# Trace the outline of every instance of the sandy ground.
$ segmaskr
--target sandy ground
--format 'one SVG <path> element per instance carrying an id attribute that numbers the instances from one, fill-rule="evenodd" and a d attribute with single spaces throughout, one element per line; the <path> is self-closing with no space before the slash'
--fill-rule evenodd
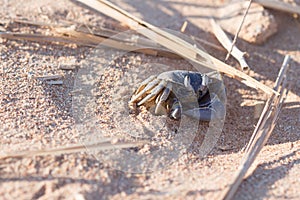
<path id="1" fill-rule="evenodd" d="M 243 149 L 249 140 L 256 124 L 255 111 L 260 103 L 265 101 L 267 96 L 263 92 L 248 88 L 238 81 L 224 77 L 224 83 L 227 89 L 226 117 L 224 127 L 216 139 L 214 147 L 208 155 L 203 158 L 199 149 L 207 123 L 200 123 L 197 135 L 187 151 L 178 151 L 178 156 L 173 156 L 171 161 L 151 173 L 141 174 L 125 172 L 123 167 L 118 170 L 120 161 L 129 160 L 130 154 L 117 154 L 112 156 L 112 151 L 101 152 L 100 157 L 87 151 L 56 156 L 40 156 L 21 159 L 12 159 L 0 160 L 0 191 L 1 199 L 168 199 L 216 199 L 229 184 L 243 156 Z M 18 41 L 11 41 L 2 39 L 0 43 L 1 56 L 0 69 L 0 118 L 1 124 L 0 153 L 14 152 L 76 144 L 86 137 L 85 132 L 77 128 L 79 114 L 73 111 L 80 103 L 76 103 L 76 95 L 83 85 L 79 80 L 89 72 L 81 68 L 90 56 L 95 54 L 95 49 L 73 45 L 62 46 L 53 44 Z M 290 75 L 291 89 L 279 119 L 271 137 L 256 160 L 257 167 L 253 174 L 243 181 L 234 199 L 300 199 L 299 191 L 300 185 L 300 96 L 300 20 L 292 16 L 278 11 L 270 10 L 278 25 L 278 32 L 261 45 L 251 44 L 243 40 L 238 40 L 238 47 L 250 55 L 247 59 L 252 69 L 248 74 L 267 85 L 273 86 L 285 54 L 291 55 Z M 182 69 L 193 69 L 187 61 L 153 57 L 140 54 L 129 53 L 121 56 L 106 66 L 100 65 L 100 71 L 92 71 L 96 86 L 94 92 L 97 103 L 91 105 L 95 115 L 96 131 L 89 127 L 93 137 L 103 137 L 114 134 L 120 135 L 134 122 L 133 118 L 118 115 L 118 111 L 123 108 L 138 83 L 149 76 L 165 70 Z M 189 22 L 185 33 L 204 39 L 212 43 L 217 44 L 207 20 L 222 3 L 218 1 L 211 2 L 191 0 L 181 1 L 127 1 L 113 1 L 133 14 L 155 25 L 178 31 L 185 20 Z M 17 18 L 24 18 L 36 21 L 65 23 L 74 22 L 92 27 L 103 26 L 108 19 L 68 1 L 12 1 L 1 0 L 0 15 L 3 22 Z M 167 124 L 176 123 L 161 117 L 157 117 L 147 114 L 140 117 L 147 122 L 147 127 L 162 127 L 162 134 L 166 144 L 174 136 L 172 127 L 162 125 L 167 120 Z M 31 77 L 55 74 L 62 74 L 63 85 L 50 85 L 45 81 L 37 80 Z M 208 53 L 224 60 L 226 53 L 203 45 Z M 15 25 L 1 28 L 10 31 L 29 31 L 25 26 Z M 148 68 L 149 63 L 158 63 L 165 66 Z M 238 68 L 237 61 L 230 59 L 229 64 Z M 62 70 L 61 66 L 74 68 L 70 70 Z M 130 84 L 125 90 L 120 90 L 121 86 Z M 147 148 L 138 154 L 147 155 Z M 170 136 L 163 135 L 170 130 Z M 108 58 L 99 56 L 103 60 Z"/>

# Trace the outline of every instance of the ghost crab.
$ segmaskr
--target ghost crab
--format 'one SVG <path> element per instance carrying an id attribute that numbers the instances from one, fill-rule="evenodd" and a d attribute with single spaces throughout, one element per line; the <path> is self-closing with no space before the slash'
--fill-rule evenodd
<path id="1" fill-rule="evenodd" d="M 171 118 L 176 120 L 180 119 L 182 115 L 184 115 L 203 121 L 209 121 L 215 119 L 222 119 L 225 115 L 225 90 L 218 72 L 212 72 L 205 74 L 190 71 L 179 70 L 171 71 L 164 72 L 156 76 L 155 75 L 151 76 L 142 82 L 129 101 L 129 106 L 133 111 L 136 105 L 138 107 L 144 105 L 155 105 L 154 114 L 159 115 L 167 114 Z"/>

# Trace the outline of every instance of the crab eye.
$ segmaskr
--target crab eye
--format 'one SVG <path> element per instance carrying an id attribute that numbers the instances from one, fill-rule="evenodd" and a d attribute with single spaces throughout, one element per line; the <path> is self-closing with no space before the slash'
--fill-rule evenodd
<path id="1" fill-rule="evenodd" d="M 193 88 L 190 81 L 191 81 L 189 76 L 188 75 L 184 77 L 184 84 L 187 89 L 191 91 L 193 90 Z"/>

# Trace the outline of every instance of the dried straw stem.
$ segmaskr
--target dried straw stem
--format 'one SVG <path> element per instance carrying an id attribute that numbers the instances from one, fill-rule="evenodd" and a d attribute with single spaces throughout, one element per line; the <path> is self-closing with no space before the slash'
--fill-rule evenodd
<path id="1" fill-rule="evenodd" d="M 16 21 L 19 23 L 25 23 L 33 25 L 38 26 L 46 27 L 51 29 L 53 35 L 46 35 L 35 33 L 26 33 L 4 32 L 0 32 L 0 38 L 3 38 L 17 40 L 25 40 L 37 42 L 47 42 L 63 44 L 74 44 L 91 47 L 96 47 L 100 44 L 111 48 L 114 48 L 126 51 L 131 51 L 145 54 L 155 56 L 163 56 L 173 58 L 181 58 L 181 57 L 173 53 L 158 45 L 150 40 L 141 37 L 136 34 L 135 41 L 124 40 L 124 38 L 119 38 L 116 36 L 113 38 L 108 38 L 117 33 L 107 29 L 100 32 L 101 35 L 91 34 L 73 30 L 69 28 L 61 27 L 57 25 L 51 25 L 43 23 L 34 22 L 26 21 Z M 122 32 L 122 36 L 126 38 L 132 38 L 127 34 Z"/>
<path id="2" fill-rule="evenodd" d="M 232 199 L 242 181 L 250 167 L 261 150 L 266 143 L 272 132 L 276 124 L 277 119 L 280 112 L 288 91 L 286 88 L 287 81 L 286 78 L 286 74 L 288 67 L 289 56 L 286 56 L 283 63 L 280 71 L 276 81 L 274 89 L 281 94 L 278 96 L 272 94 L 266 103 L 263 111 L 255 129 L 246 149 L 246 153 L 242 162 L 230 187 L 225 190 L 221 198 L 227 200 Z M 255 170 L 255 165 L 254 167 L 252 170 Z"/>
<path id="3" fill-rule="evenodd" d="M 99 143 L 86 144 L 82 144 L 76 145 L 57 148 L 40 150 L 30 151 L 25 151 L 14 153 L 9 153 L 0 155 L 0 160 L 2 159 L 17 158 L 21 158 L 37 156 L 50 155 L 57 155 L 69 153 L 75 153 L 86 152 L 88 148 L 90 150 L 105 151 L 103 150 L 117 149 L 128 148 L 141 146 L 142 145 L 146 143 L 142 141 L 134 142 L 119 142 L 115 143 L 111 142 L 114 140 L 106 140 L 108 141 L 97 142 Z"/>
<path id="4" fill-rule="evenodd" d="M 232 42 L 220 26 L 220 25 L 216 23 L 216 22 L 213 18 L 209 20 L 211 24 L 213 29 L 213 32 L 218 40 L 227 51 L 235 58 L 236 58 L 240 65 L 243 71 L 244 70 L 248 70 L 249 68 L 249 66 L 244 58 L 245 53 L 239 50 Z M 232 46 L 233 44 L 233 48 Z M 230 51 L 231 49 L 231 53 Z"/>

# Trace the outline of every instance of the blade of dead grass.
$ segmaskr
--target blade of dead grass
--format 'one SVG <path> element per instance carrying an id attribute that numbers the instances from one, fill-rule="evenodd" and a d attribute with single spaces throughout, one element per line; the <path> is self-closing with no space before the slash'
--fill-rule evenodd
<path id="1" fill-rule="evenodd" d="M 200 65 L 222 72 L 231 77 L 239 79 L 248 86 L 258 89 L 262 90 L 268 94 L 273 94 L 271 93 L 279 94 L 276 91 L 259 82 L 251 77 L 240 71 L 230 66 L 205 52 L 191 44 L 174 35 L 167 32 L 144 21 L 132 15 L 124 10 L 109 2 L 105 0 L 73 0 L 87 6 L 112 18 L 119 21 L 124 24 L 128 26 L 132 29 L 163 46 L 171 50 L 179 55 L 192 61 Z"/>
<path id="2" fill-rule="evenodd" d="M 226 56 L 225 61 L 227 61 L 229 57 L 230 56 L 236 42 L 239 34 L 245 21 L 247 15 L 252 4 L 252 0 L 249 0 L 249 2 L 244 14 L 242 18 L 242 20 L 235 35 L 232 43 L 228 52 Z"/>
<path id="3" fill-rule="evenodd" d="M 66 37 L 54 36 L 49 36 L 40 34 L 22 33 L 3 32 L 0 32 L 0 38 L 3 38 L 15 40 L 25 40 L 37 42 L 45 42 L 64 43 L 68 43 L 81 44 L 78 42 L 74 41 L 71 39 Z"/>
<path id="4" fill-rule="evenodd" d="M 263 147 L 266 143 L 272 132 L 276 124 L 277 119 L 280 112 L 288 91 L 286 88 L 287 81 L 286 78 L 286 74 L 288 67 L 289 56 L 286 56 L 283 63 L 280 71 L 276 81 L 274 89 L 280 93 L 279 97 L 273 94 L 266 103 L 263 111 L 255 129 L 246 149 L 246 153 L 230 187 L 225 190 L 220 199 L 224 199 L 227 200 L 232 199 L 247 172 L 253 163 L 255 159 Z M 256 166 L 254 166 L 251 172 L 248 172 L 248 175 L 252 173 Z"/>
<path id="5" fill-rule="evenodd" d="M 23 24 L 35 26 L 41 28 L 46 28 L 51 30 L 52 35 L 48 35 L 27 33 L 5 32 L 0 32 L 0 37 L 9 39 L 30 40 L 28 41 L 45 42 L 70 43 L 92 47 L 95 47 L 101 43 L 112 48 L 116 48 L 122 50 L 139 52 L 152 55 L 161 55 L 180 58 L 169 51 L 167 51 L 160 46 L 150 40 L 141 37 L 137 35 L 134 35 L 134 40 L 129 40 L 133 37 L 127 33 L 122 33 L 121 37 L 117 37 L 119 32 L 109 29 L 101 27 L 98 29 L 96 34 L 92 33 L 87 33 L 82 31 L 78 31 L 74 30 L 74 26 L 69 23 L 61 24 L 51 24 L 43 22 L 32 21 L 21 19 L 14 19 L 13 22 Z M 111 37 L 114 36 L 114 38 Z"/>
<path id="6" fill-rule="evenodd" d="M 244 58 L 245 53 L 239 50 L 228 37 L 219 24 L 217 24 L 215 20 L 212 17 L 210 20 L 211 26 L 212 24 L 213 31 L 215 35 L 218 40 L 227 51 L 235 58 L 236 58 L 240 65 L 243 71 L 249 69 L 249 66 Z"/>
<path id="7" fill-rule="evenodd" d="M 283 85 L 282 88 L 284 88 L 286 79 L 285 80 L 285 75 L 288 69 L 289 56 L 286 56 L 284 60 L 281 68 L 276 80 L 274 88 L 275 90 L 279 90 L 279 88 L 281 84 Z M 271 96 L 267 102 L 261 114 L 261 116 L 255 129 L 254 132 L 255 133 L 260 129 L 262 128 L 262 124 L 263 125 L 266 123 L 268 111 L 269 113 L 272 108 L 272 106 L 271 102 L 275 100 L 273 99 L 276 97 Z M 254 143 L 259 139 L 259 135 L 258 137 L 257 134 L 253 134 L 245 150 L 247 152 L 249 152 Z M 281 95 L 283 95 L 282 92 Z"/>
<path id="8" fill-rule="evenodd" d="M 0 160 L 2 159 L 17 158 L 21 158 L 37 156 L 50 155 L 57 155 L 69 153 L 76 153 L 85 152 L 88 150 L 94 150 L 101 151 L 114 149 L 118 149 L 136 147 L 137 147 L 142 145 L 146 143 L 144 141 L 132 142 L 121 142 L 113 143 L 112 140 L 101 142 L 90 144 L 82 144 L 76 145 L 57 148 L 40 150 L 27 151 L 23 151 L 14 153 L 0 154 Z"/>
<path id="9" fill-rule="evenodd" d="M 65 28 L 63 33 L 62 28 L 60 28 L 60 35 L 46 35 L 34 33 L 20 33 L 4 32 L 0 32 L 0 38 L 3 38 L 17 40 L 24 40 L 38 42 L 44 42 L 64 44 L 74 44 L 91 47 L 97 47 L 100 43 L 111 48 L 114 48 L 127 51 L 131 51 L 145 54 L 155 56 L 163 56 L 173 58 L 180 58 L 179 56 L 171 52 L 164 50 L 159 50 L 159 47 L 147 46 L 143 44 L 139 44 L 134 42 L 122 41 L 115 40 L 107 38 L 86 33 L 68 30 L 69 29 Z"/>
<path id="10" fill-rule="evenodd" d="M 107 38 L 111 38 L 112 35 L 116 35 L 120 33 L 119 31 L 118 31 L 103 27 L 97 27 L 97 29 L 93 31 L 90 31 L 87 24 L 81 25 L 83 24 L 78 24 L 79 30 L 76 31 L 80 32 L 87 33 L 87 32 L 93 35 Z M 67 21 L 63 24 L 61 25 L 53 24 L 49 24 L 44 22 L 40 22 L 32 21 L 21 19 L 14 19 L 13 21 L 17 23 L 24 24 L 26 24 L 41 27 L 46 27 L 51 29 L 55 31 L 57 27 L 58 28 L 66 28 L 72 25 L 71 22 Z M 135 38 L 136 42 L 141 45 L 146 45 L 144 46 L 148 48 L 150 47 L 154 47 L 161 50 L 158 53 L 163 50 L 161 46 L 159 46 L 154 42 L 153 41 L 139 35 L 132 33 L 127 35 L 123 32 L 121 36 L 128 38 Z M 190 35 L 188 36 L 192 39 L 209 47 L 217 49 L 221 51 L 225 51 L 222 47 L 216 44 L 215 44 L 203 39 L 195 37 L 195 36 Z M 117 26 L 121 26 L 118 24 L 114 23 L 110 25 L 114 27 Z M 187 26 L 187 21 L 185 21 L 184 25 L 183 23 L 183 28 Z M 122 27 L 123 31 L 127 30 L 123 30 L 126 27 Z M 119 41 L 123 41 L 121 37 Z M 73 24 L 74 25 L 75 21 Z"/>
<path id="11" fill-rule="evenodd" d="M 123 32 L 120 36 L 120 38 L 116 37 L 114 37 L 115 41 L 117 39 L 122 42 L 124 42 L 124 38 L 134 38 L 135 42 L 143 47 L 148 49 L 152 48 L 156 50 L 157 50 L 157 54 L 158 56 L 162 56 L 174 58 L 181 58 L 180 56 L 173 54 L 154 42 L 153 41 L 139 35 L 132 33 L 127 33 Z M 67 28 L 71 26 L 71 22 L 68 21 L 62 24 L 49 24 L 49 23 L 33 21 L 21 19 L 14 19 L 13 22 L 22 24 L 26 24 L 39 27 L 45 27 L 50 29 L 56 32 L 60 32 L 63 36 L 65 33 L 60 30 L 64 30 L 61 28 Z M 119 32 L 118 31 L 103 27 L 97 27 L 97 29 L 93 31 L 87 30 L 88 25 L 84 24 L 83 28 L 81 24 L 78 24 L 78 28 L 77 32 L 89 33 L 95 36 L 98 36 L 103 37 L 108 39 L 112 39 L 111 36 L 118 36 Z M 202 44 L 212 48 L 217 49 L 221 51 L 225 51 L 222 47 L 216 44 L 210 42 L 206 40 L 189 35 L 190 38 Z M 116 22 L 110 25 L 112 26 L 116 26 Z M 187 22 L 184 22 L 185 26 L 187 26 Z M 152 55 L 151 51 L 148 53 Z M 143 51 L 147 51 L 144 48 Z"/>
<path id="12" fill-rule="evenodd" d="M 255 2 L 262 5 L 263 6 L 269 8 L 286 12 L 294 14 L 299 14 L 300 16 L 300 6 L 296 5 L 292 5 L 292 4 L 281 1 L 275 0 L 254 0 L 254 2 Z"/>

